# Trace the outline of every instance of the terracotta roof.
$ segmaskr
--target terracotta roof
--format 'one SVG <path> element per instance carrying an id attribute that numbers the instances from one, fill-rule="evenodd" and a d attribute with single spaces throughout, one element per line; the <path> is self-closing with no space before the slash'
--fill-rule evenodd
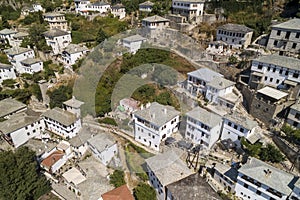
<path id="1" fill-rule="evenodd" d="M 102 195 L 101 195 L 103 199 L 104 200 L 134 200 L 134 198 L 127 186 L 126 183 L 125 185 L 121 186 Z"/>
<path id="2" fill-rule="evenodd" d="M 64 155 L 63 151 L 57 150 L 56 150 L 41 162 L 41 165 L 50 169 L 57 161 L 61 159 Z"/>

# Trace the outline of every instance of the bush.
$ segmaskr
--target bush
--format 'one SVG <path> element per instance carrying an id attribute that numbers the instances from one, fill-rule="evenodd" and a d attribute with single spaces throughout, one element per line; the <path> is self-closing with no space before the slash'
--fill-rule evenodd
<path id="1" fill-rule="evenodd" d="M 156 193 L 154 189 L 154 188 L 149 185 L 145 183 L 139 183 L 137 187 L 135 189 L 134 187 L 133 193 L 136 200 L 154 200 L 158 199 L 156 197 Z"/>
<path id="2" fill-rule="evenodd" d="M 107 117 L 105 118 L 99 119 L 98 122 L 101 123 L 110 125 L 117 126 L 118 125 L 114 119 L 112 118 Z"/>
<path id="3" fill-rule="evenodd" d="M 125 182 L 124 177 L 124 171 L 120 170 L 116 170 L 113 172 L 114 173 L 110 175 L 110 184 L 114 185 L 115 188 L 116 186 L 116 188 L 121 186 L 127 183 Z"/>
<path id="4" fill-rule="evenodd" d="M 7 87 L 14 88 L 14 86 L 16 83 L 17 82 L 13 79 L 7 79 L 3 81 L 2 84 L 3 86 Z"/>

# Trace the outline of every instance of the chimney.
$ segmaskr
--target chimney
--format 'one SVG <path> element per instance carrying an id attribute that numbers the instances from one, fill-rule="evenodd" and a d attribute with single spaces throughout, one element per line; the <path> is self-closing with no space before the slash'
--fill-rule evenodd
<path id="1" fill-rule="evenodd" d="M 164 108 L 163 109 L 164 114 L 167 114 L 167 110 L 168 109 Z"/>
<path id="2" fill-rule="evenodd" d="M 141 103 L 140 110 L 144 110 L 144 105 L 142 104 Z"/>
<path id="3" fill-rule="evenodd" d="M 152 105 L 151 104 L 149 101 L 146 105 L 146 108 L 148 108 Z"/>
<path id="4" fill-rule="evenodd" d="M 266 169 L 268 170 L 264 170 L 265 174 L 266 177 L 270 177 L 272 172 L 270 169 Z"/>

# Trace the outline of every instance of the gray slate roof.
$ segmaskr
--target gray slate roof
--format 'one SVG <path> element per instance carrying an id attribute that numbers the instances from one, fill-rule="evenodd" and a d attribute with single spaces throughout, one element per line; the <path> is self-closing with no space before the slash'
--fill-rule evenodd
<path id="1" fill-rule="evenodd" d="M 220 30 L 218 29 L 229 31 L 236 32 L 245 33 L 252 32 L 254 31 L 250 28 L 244 25 L 236 24 L 229 23 L 218 27 L 217 29 Z"/>
<path id="2" fill-rule="evenodd" d="M 197 120 L 201 122 L 210 127 L 214 127 L 219 124 L 222 120 L 221 116 L 218 115 L 210 112 L 200 107 L 197 107 L 192 110 L 186 113 L 187 116 Z"/>
<path id="3" fill-rule="evenodd" d="M 18 111 L 23 109 L 27 107 L 24 103 L 23 105 L 23 103 L 11 98 L 6 98 L 8 99 L 4 99 L 0 101 L 0 117 L 3 117 L 10 114 Z"/>
<path id="4" fill-rule="evenodd" d="M 276 55 L 269 55 L 265 56 L 262 56 L 256 59 L 253 60 L 258 62 L 270 64 L 282 67 L 286 67 L 287 68 L 296 70 L 300 71 L 300 59 L 293 58 L 291 57 Z"/>
<path id="5" fill-rule="evenodd" d="M 40 59 L 32 58 L 28 58 L 26 59 L 21 61 L 21 63 L 26 65 L 30 65 L 41 62 L 41 60 Z"/>
<path id="6" fill-rule="evenodd" d="M 292 190 L 291 185 L 295 180 L 295 179 L 294 175 L 290 174 L 272 166 L 266 163 L 255 158 L 250 158 L 250 160 L 244 165 L 239 169 L 239 172 L 252 178 L 284 194 L 288 195 L 290 194 Z M 266 176 L 266 170 L 270 169 L 272 173 L 268 176 Z"/>
<path id="7" fill-rule="evenodd" d="M 124 38 L 123 41 L 129 42 L 133 42 L 147 40 L 147 38 L 141 37 L 143 36 L 136 34 L 138 35 L 134 35 Z"/>
<path id="8" fill-rule="evenodd" d="M 7 54 L 10 55 L 17 55 L 28 52 L 28 51 L 32 51 L 32 49 L 25 48 L 21 47 L 15 47 L 11 48 L 3 51 Z"/>
<path id="9" fill-rule="evenodd" d="M 186 163 L 180 158 L 180 152 L 176 149 L 171 149 L 161 154 L 159 154 L 145 160 L 147 164 L 164 187 L 170 184 L 180 180 L 194 173 L 193 172 L 193 171 L 188 168 Z"/>
<path id="10" fill-rule="evenodd" d="M 150 1 L 146 1 L 144 2 L 139 4 L 139 6 L 153 6 L 154 4 L 154 3 Z"/>
<path id="11" fill-rule="evenodd" d="M 67 52 L 68 54 L 72 54 L 84 51 L 88 51 L 89 49 L 87 47 L 78 45 L 76 44 L 69 44 L 64 50 L 64 52 Z"/>
<path id="12" fill-rule="evenodd" d="M 108 134 L 110 133 L 101 132 L 103 133 L 99 133 L 93 137 L 92 136 L 89 140 L 88 138 L 88 143 L 92 145 L 94 147 L 100 152 L 104 151 L 107 147 L 109 147 L 113 146 L 116 142 L 113 138 L 113 137 Z"/>
<path id="13" fill-rule="evenodd" d="M 45 17 L 55 17 L 64 16 L 64 14 L 55 12 L 50 12 L 52 13 L 46 13 L 42 15 Z"/>
<path id="14" fill-rule="evenodd" d="M 194 3 L 203 2 L 204 4 L 205 0 L 174 0 L 174 2 L 189 2 Z"/>
<path id="15" fill-rule="evenodd" d="M 85 143 L 90 139 L 93 134 L 89 128 L 90 127 L 83 126 L 75 137 L 72 137 L 68 142 L 72 145 L 70 146 L 77 147 L 78 147 Z"/>
<path id="16" fill-rule="evenodd" d="M 9 119 L 2 122 L 0 122 L 0 131 L 4 134 L 8 134 L 15 131 L 20 129 L 33 123 L 37 121 L 40 117 L 38 116 L 30 116 L 28 115 L 24 112 L 20 113 L 18 113 L 13 115 L 13 117 L 9 118 Z"/>
<path id="17" fill-rule="evenodd" d="M 225 118 L 236 124 L 240 125 L 245 128 L 249 130 L 251 130 L 259 125 L 258 124 L 257 122 L 253 120 L 248 117 L 244 116 L 241 114 L 235 111 L 232 113 L 228 113 L 230 114 L 225 115 Z"/>
<path id="18" fill-rule="evenodd" d="M 1 63 L 0 64 L 0 69 L 11 69 L 12 67 L 12 65 Z"/>
<path id="19" fill-rule="evenodd" d="M 193 77 L 197 78 L 206 82 L 210 82 L 212 80 L 216 77 L 223 77 L 223 75 L 208 68 L 200 68 L 200 69 L 190 72 L 187 74 Z"/>
<path id="20" fill-rule="evenodd" d="M 299 103 L 295 103 L 295 104 L 291 106 L 291 110 L 292 109 L 299 111 L 300 111 L 300 101 Z"/>
<path id="21" fill-rule="evenodd" d="M 126 7 L 122 4 L 118 4 L 114 5 L 111 7 L 113 9 L 117 9 L 124 8 Z"/>
<path id="22" fill-rule="evenodd" d="M 216 77 L 206 85 L 208 85 L 208 86 L 218 89 L 224 89 L 229 87 L 235 85 L 235 82 L 233 82 L 222 77 Z"/>
<path id="23" fill-rule="evenodd" d="M 148 17 L 143 19 L 142 21 L 153 22 L 163 22 L 170 21 L 168 19 L 161 17 L 157 15 L 153 15 L 155 16 Z"/>
<path id="24" fill-rule="evenodd" d="M 102 1 L 98 1 L 98 2 L 93 3 L 87 6 L 101 6 L 110 5 L 110 4 Z"/>
<path id="25" fill-rule="evenodd" d="M 162 105 L 156 102 L 153 102 L 149 107 L 142 110 L 139 110 L 134 113 L 134 115 L 138 116 L 138 117 L 148 121 L 155 125 L 159 127 L 163 126 L 166 122 L 168 122 L 180 114 L 180 112 L 174 109 L 176 108 L 173 108 L 175 107 Z M 164 109 L 166 109 L 166 112 L 164 112 Z"/>
<path id="26" fill-rule="evenodd" d="M 79 107 L 85 103 L 78 100 L 73 96 L 72 98 L 62 103 L 70 107 L 77 108 L 81 108 Z"/>
<path id="27" fill-rule="evenodd" d="M 0 34 L 3 35 L 7 35 L 16 33 L 18 32 L 11 29 L 4 29 L 0 31 Z"/>
<path id="28" fill-rule="evenodd" d="M 290 29 L 296 30 L 300 30 L 300 20 L 299 18 L 295 18 L 290 20 L 289 20 L 285 22 L 278 24 L 272 26 L 272 28 Z"/>
<path id="29" fill-rule="evenodd" d="M 67 32 L 62 30 L 57 29 L 53 29 L 48 31 L 47 31 L 43 33 L 45 35 L 43 36 L 50 37 L 56 37 L 63 36 L 71 34 Z"/>
<path id="30" fill-rule="evenodd" d="M 29 34 L 24 32 L 20 32 L 16 33 L 13 37 L 14 38 L 21 38 L 29 36 Z"/>
<path id="31" fill-rule="evenodd" d="M 54 109 L 49 110 L 42 114 L 43 116 L 49 118 L 62 124 L 66 126 L 68 126 L 76 122 L 77 119 L 76 118 L 75 114 L 74 114 L 70 112 L 57 107 L 53 108 Z"/>
<path id="32" fill-rule="evenodd" d="M 195 173 L 183 179 L 169 185 L 167 187 L 170 191 L 175 200 L 221 200 L 220 196 L 217 194 L 199 173 Z"/>

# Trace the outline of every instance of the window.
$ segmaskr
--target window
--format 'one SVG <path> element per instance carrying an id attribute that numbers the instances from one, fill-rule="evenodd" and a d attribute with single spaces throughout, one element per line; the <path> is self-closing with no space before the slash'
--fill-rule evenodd
<path id="1" fill-rule="evenodd" d="M 276 81 L 276 84 L 278 84 L 280 80 L 278 78 Z"/>
<path id="2" fill-rule="evenodd" d="M 268 66 L 267 71 L 270 71 L 271 68 L 269 67 Z"/>
<path id="3" fill-rule="evenodd" d="M 266 75 L 265 80 L 266 81 L 267 81 L 268 77 Z"/>
<path id="4" fill-rule="evenodd" d="M 300 32 L 297 32 L 295 37 L 298 38 L 300 37 Z"/>
<path id="5" fill-rule="evenodd" d="M 236 125 L 234 125 L 234 129 L 237 129 L 239 127 Z"/>
<path id="6" fill-rule="evenodd" d="M 299 76 L 299 74 L 298 73 L 294 73 L 293 76 L 293 78 L 298 78 Z"/>
<path id="7" fill-rule="evenodd" d="M 300 119 L 300 113 L 296 113 L 295 117 L 296 119 Z"/>
<path id="8" fill-rule="evenodd" d="M 233 124 L 230 122 L 228 122 L 228 126 L 231 126 Z"/>
<path id="9" fill-rule="evenodd" d="M 275 66 L 273 69 L 273 72 L 277 71 L 276 70 Z"/>
<path id="10" fill-rule="evenodd" d="M 258 66 L 258 69 L 262 69 L 263 67 L 260 63 Z"/>
<path id="11" fill-rule="evenodd" d="M 273 44 L 275 46 L 277 46 L 278 42 L 276 39 Z"/>
<path id="12" fill-rule="evenodd" d="M 277 36 L 280 36 L 281 32 L 279 29 L 277 32 Z"/>
<path id="13" fill-rule="evenodd" d="M 286 31 L 285 39 L 289 39 L 291 32 L 289 30 L 287 33 Z"/>
<path id="14" fill-rule="evenodd" d="M 240 132 L 242 132 L 243 134 L 244 130 L 243 128 L 242 128 L 240 128 Z"/>
<path id="15" fill-rule="evenodd" d="M 28 137 L 30 134 L 28 131 L 27 133 Z"/>
<path id="16" fill-rule="evenodd" d="M 248 186 L 245 182 L 244 184 L 244 187 L 247 188 L 248 188 Z"/>
<path id="17" fill-rule="evenodd" d="M 297 45 L 297 43 L 293 43 L 292 45 L 292 49 L 295 49 Z"/>
<path id="18" fill-rule="evenodd" d="M 289 71 L 286 71 L 285 73 L 286 77 L 289 73 Z"/>
<path id="19" fill-rule="evenodd" d="M 283 69 L 280 69 L 279 74 L 282 74 L 283 73 Z"/>
<path id="20" fill-rule="evenodd" d="M 273 78 L 270 78 L 270 82 L 274 81 L 273 80 Z"/>

